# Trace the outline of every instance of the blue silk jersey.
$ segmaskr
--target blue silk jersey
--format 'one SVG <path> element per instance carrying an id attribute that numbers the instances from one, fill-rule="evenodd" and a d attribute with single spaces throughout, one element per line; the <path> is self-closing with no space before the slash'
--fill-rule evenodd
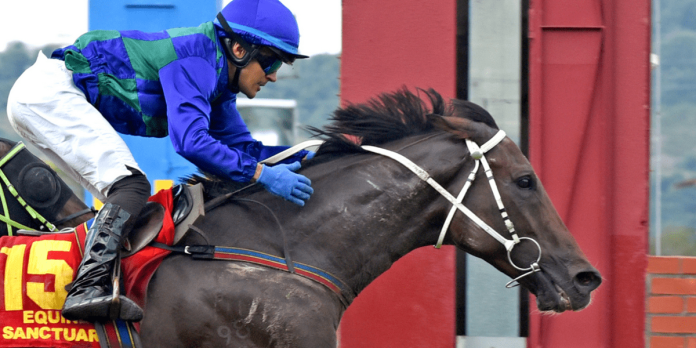
<path id="1" fill-rule="evenodd" d="M 283 146 L 266 146 L 253 139 L 236 107 L 236 96 L 226 88 L 228 80 L 228 66 L 213 22 L 207 22 L 196 28 L 177 28 L 154 33 L 135 31 L 91 31 L 78 38 L 74 44 L 54 51 L 51 58 L 63 60 L 67 68 L 73 72 L 73 81 L 116 131 L 123 134 L 151 137 L 164 137 L 169 135 L 176 152 L 203 170 L 241 182 L 249 181 L 253 177 L 258 162 L 287 148 Z M 302 151 L 283 162 L 288 163 L 300 160 L 308 152 Z"/>

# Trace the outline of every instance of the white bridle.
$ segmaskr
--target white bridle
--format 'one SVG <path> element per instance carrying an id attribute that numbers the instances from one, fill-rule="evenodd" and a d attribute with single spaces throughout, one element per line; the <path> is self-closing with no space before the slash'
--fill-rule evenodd
<path id="1" fill-rule="evenodd" d="M 435 248 L 440 248 L 454 215 L 457 210 L 462 212 L 480 227 L 504 246 L 506 250 L 510 264 L 519 271 L 526 272 L 506 284 L 507 289 L 519 285 L 518 280 L 541 270 L 538 263 L 541 257 L 541 248 L 538 242 L 528 237 L 518 237 L 513 224 L 506 211 L 489 165 L 484 155 L 502 141 L 506 136 L 505 132 L 501 130 L 481 147 L 467 138 L 466 143 L 471 156 L 475 161 L 475 165 L 462 189 L 456 198 L 433 179 L 427 172 L 405 157 L 397 153 L 377 147 L 366 145 L 362 146 L 362 149 L 394 159 L 415 173 L 419 178 L 427 183 L 453 204 L 442 228 Z M 506 227 L 512 237 L 511 241 L 507 239 L 487 224 L 461 203 L 463 199 L 474 180 L 480 164 L 483 166 L 495 199 Z M 524 268 L 518 266 L 511 260 L 511 253 L 515 245 L 519 244 L 523 240 L 528 240 L 534 243 L 540 252 L 536 261 L 531 263 L 530 267 Z"/>
<path id="2" fill-rule="evenodd" d="M 526 272 L 506 284 L 506 288 L 511 288 L 519 285 L 518 280 L 541 270 L 539 263 L 541 256 L 541 248 L 538 242 L 528 237 L 518 237 L 513 224 L 506 211 L 489 165 L 484 154 L 500 143 L 506 136 L 505 132 L 501 130 L 480 147 L 472 141 L 467 139 L 466 143 L 471 156 L 475 161 L 475 165 L 462 189 L 456 198 L 439 184 L 423 169 L 405 157 L 395 152 L 374 146 L 366 145 L 361 146 L 364 150 L 388 157 L 400 163 L 417 175 L 420 179 L 426 182 L 444 197 L 453 205 L 443 225 L 437 242 L 434 247 L 440 248 L 455 213 L 458 209 L 505 247 L 510 264 L 519 271 Z M 487 224 L 461 203 L 468 190 L 472 185 L 480 165 L 483 166 L 495 199 L 506 227 L 513 239 L 507 239 Z M 523 240 L 528 240 L 534 243 L 540 252 L 538 258 L 526 268 L 519 267 L 512 261 L 511 252 L 515 246 Z M 294 146 L 262 162 L 265 163 L 274 163 L 304 148 L 321 145 L 323 140 L 309 140 Z"/>

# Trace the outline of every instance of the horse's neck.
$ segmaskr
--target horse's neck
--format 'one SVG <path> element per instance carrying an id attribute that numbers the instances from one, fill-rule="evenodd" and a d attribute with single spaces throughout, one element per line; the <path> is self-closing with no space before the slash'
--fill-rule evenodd
<path id="1" fill-rule="evenodd" d="M 362 154 L 343 161 L 310 168 L 305 172 L 312 180 L 315 193 L 310 199 L 310 203 L 294 221 L 305 224 L 305 231 L 309 236 L 301 235 L 292 242 L 293 255 L 299 261 L 308 254 L 315 263 L 330 266 L 329 271 L 341 276 L 356 292 L 361 290 L 402 256 L 419 247 L 435 243 L 441 226 L 432 223 L 433 220 L 443 219 L 446 201 L 439 198 L 439 194 L 409 170 L 391 159 L 376 155 Z M 451 181 L 460 168 L 466 151 L 463 144 L 456 144 L 444 135 L 428 139 L 424 137 L 408 139 L 390 144 L 385 148 L 397 151 L 423 168 L 444 185 Z M 303 221 L 303 216 L 316 221 L 311 224 Z M 417 146 L 407 146 L 417 141 Z"/>
<path id="2" fill-rule="evenodd" d="M 211 233 L 210 243 L 256 250 L 281 256 L 284 251 L 281 229 L 286 234 L 288 250 L 294 261 L 320 268 L 340 278 L 356 292 L 360 291 L 402 256 L 421 246 L 435 243 L 440 227 L 431 222 L 444 220 L 445 202 L 436 192 L 405 167 L 391 159 L 377 155 L 361 153 L 342 157 L 332 161 L 308 167 L 301 172 L 311 179 L 315 191 L 305 207 L 298 207 L 261 192 L 246 198 L 268 206 L 271 210 L 266 210 L 256 203 L 242 201 L 224 206 L 207 215 L 202 229 Z M 444 135 L 440 136 L 423 136 L 404 139 L 384 146 L 407 157 L 427 171 L 444 185 L 449 183 L 461 167 L 466 150 L 463 144 L 457 144 Z M 280 221 L 279 227 L 268 211 L 273 211 Z"/>

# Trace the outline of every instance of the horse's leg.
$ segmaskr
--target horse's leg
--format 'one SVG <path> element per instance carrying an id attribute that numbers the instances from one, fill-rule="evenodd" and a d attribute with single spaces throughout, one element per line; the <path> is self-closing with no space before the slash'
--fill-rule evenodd
<path id="1" fill-rule="evenodd" d="M 342 314 L 342 307 L 336 296 L 323 286 L 299 276 L 261 266 L 225 261 L 194 261 L 182 256 L 175 256 L 165 260 L 153 278 L 148 290 L 145 318 L 140 326 L 144 347 L 256 347 L 331 348 L 336 347 L 336 330 Z"/>

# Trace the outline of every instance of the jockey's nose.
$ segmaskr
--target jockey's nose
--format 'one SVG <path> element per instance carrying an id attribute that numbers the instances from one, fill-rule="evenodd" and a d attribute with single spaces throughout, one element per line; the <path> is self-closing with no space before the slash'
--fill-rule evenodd
<path id="1" fill-rule="evenodd" d="M 266 75 L 266 78 L 272 82 L 276 82 L 277 80 L 277 71 Z"/>

